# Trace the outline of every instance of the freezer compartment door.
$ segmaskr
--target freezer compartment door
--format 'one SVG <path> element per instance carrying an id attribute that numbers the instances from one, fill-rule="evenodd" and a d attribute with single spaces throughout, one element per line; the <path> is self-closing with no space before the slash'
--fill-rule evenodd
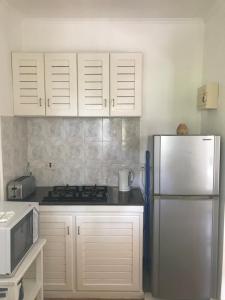
<path id="1" fill-rule="evenodd" d="M 153 283 L 152 288 L 153 296 L 158 298 L 187 300 L 216 298 L 217 274 L 217 254 L 218 232 L 218 212 L 219 198 L 212 199 L 202 198 L 195 199 L 186 197 L 187 198 L 154 198 L 154 214 L 153 271 Z"/>
<path id="2" fill-rule="evenodd" d="M 168 195 L 219 195 L 219 137 L 211 136 L 159 136 L 155 138 L 154 159 L 154 166 L 155 172 L 154 176 L 155 184 L 155 194 Z"/>

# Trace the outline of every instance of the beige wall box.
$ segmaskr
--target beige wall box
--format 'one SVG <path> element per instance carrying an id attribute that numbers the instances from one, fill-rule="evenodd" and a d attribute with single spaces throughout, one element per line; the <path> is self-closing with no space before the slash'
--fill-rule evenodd
<path id="1" fill-rule="evenodd" d="M 198 89 L 198 108 L 203 109 L 217 109 L 218 105 L 219 88 L 219 84 L 215 82 L 214 82 L 203 86 Z"/>

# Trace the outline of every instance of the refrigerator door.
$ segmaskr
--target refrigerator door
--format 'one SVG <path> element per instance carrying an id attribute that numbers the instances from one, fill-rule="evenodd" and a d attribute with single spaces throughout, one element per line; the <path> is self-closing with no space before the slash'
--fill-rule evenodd
<path id="1" fill-rule="evenodd" d="M 218 232 L 218 216 L 219 198 L 201 198 L 195 199 L 187 197 L 165 198 L 156 197 L 154 200 L 154 221 L 153 262 L 153 277 L 152 288 L 153 296 L 157 298 L 188 300 L 216 298 L 217 274 L 217 254 Z"/>
<path id="2" fill-rule="evenodd" d="M 210 136 L 154 136 L 154 193 L 162 195 L 219 195 L 219 163 L 220 141 L 220 137 Z"/>

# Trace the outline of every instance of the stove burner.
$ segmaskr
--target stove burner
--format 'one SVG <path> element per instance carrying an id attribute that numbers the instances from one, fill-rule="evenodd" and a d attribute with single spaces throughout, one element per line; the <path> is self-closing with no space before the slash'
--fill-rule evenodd
<path id="1" fill-rule="evenodd" d="M 43 198 L 43 202 L 106 202 L 107 200 L 107 186 L 71 186 L 68 185 L 64 186 L 57 186 L 53 187 L 53 190 L 48 192 L 48 196 Z"/>

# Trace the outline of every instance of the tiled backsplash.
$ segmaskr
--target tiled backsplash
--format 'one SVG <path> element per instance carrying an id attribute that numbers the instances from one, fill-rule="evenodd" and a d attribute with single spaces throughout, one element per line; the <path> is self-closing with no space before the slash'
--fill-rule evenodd
<path id="1" fill-rule="evenodd" d="M 25 118 L 1 117 L 2 131 L 2 148 L 3 170 L 3 183 L 5 188 L 8 182 L 18 176 L 25 174 L 27 165 L 27 149 L 28 145 L 27 136 L 27 123 Z"/>
<path id="2" fill-rule="evenodd" d="M 28 138 L 28 159 L 33 173 L 37 180 L 38 186 L 66 184 L 97 184 L 118 185 L 118 171 L 121 166 L 128 166 L 136 170 L 136 174 L 139 169 L 140 119 L 138 118 L 27 118 Z M 52 163 L 52 169 L 48 168 L 48 163 Z"/>
<path id="3" fill-rule="evenodd" d="M 138 175 L 139 167 L 140 122 L 140 118 L 30 118 L 2 117 L 2 139 L 3 161 L 3 168 L 4 186 L 10 180 L 18 176 L 25 174 L 27 164 L 29 161 L 31 170 L 36 178 L 38 186 L 48 186 L 64 184 L 97 184 L 118 185 L 118 170 L 123 166 L 127 166 L 133 168 Z M 52 163 L 52 168 L 49 168 L 49 163 Z"/>

